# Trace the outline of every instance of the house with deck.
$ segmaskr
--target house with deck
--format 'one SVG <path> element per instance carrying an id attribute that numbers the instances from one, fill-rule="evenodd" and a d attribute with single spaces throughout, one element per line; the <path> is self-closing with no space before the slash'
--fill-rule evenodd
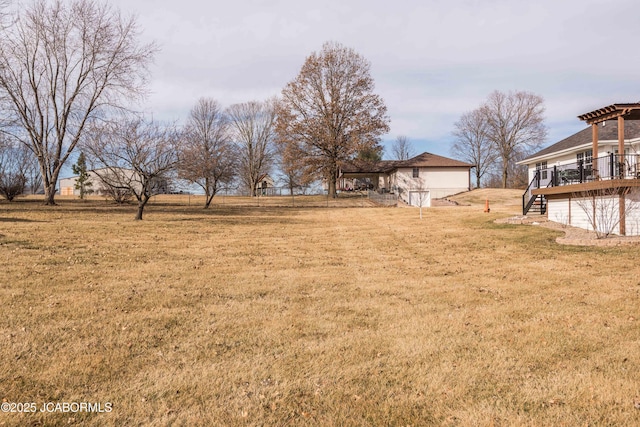
<path id="1" fill-rule="evenodd" d="M 430 153 L 426 152 L 407 160 L 368 162 L 355 160 L 341 165 L 339 173 L 338 187 L 342 189 L 364 189 L 359 187 L 365 183 L 366 188 L 377 192 L 395 194 L 406 203 L 413 206 L 429 207 L 432 199 L 437 199 L 470 190 L 470 170 L 474 165 Z"/>
<path id="2" fill-rule="evenodd" d="M 609 105 L 577 117 L 588 124 L 587 128 L 536 153 L 519 162 L 528 166 L 530 183 L 523 196 L 523 214 L 537 213 L 546 214 L 549 220 L 559 222 L 605 234 L 640 235 L 640 144 L 640 103 L 621 103 Z"/>

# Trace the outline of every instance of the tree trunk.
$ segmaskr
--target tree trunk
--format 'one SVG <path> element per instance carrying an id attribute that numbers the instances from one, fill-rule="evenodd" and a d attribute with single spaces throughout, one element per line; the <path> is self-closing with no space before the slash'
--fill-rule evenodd
<path id="1" fill-rule="evenodd" d="M 251 188 L 250 191 L 251 197 L 257 197 L 258 194 L 257 189 L 257 180 L 252 180 L 251 184 Z"/>
<path id="2" fill-rule="evenodd" d="M 151 196 L 143 195 L 143 198 L 138 201 L 138 209 L 135 220 L 142 220 L 143 218 L 143 213 L 145 206 L 148 201 L 150 197 Z"/>
<path id="3" fill-rule="evenodd" d="M 208 209 L 209 208 L 213 198 L 214 198 L 215 194 L 216 193 L 214 193 L 210 195 L 206 195 L 206 200 L 205 204 L 204 209 Z"/>
<path id="4" fill-rule="evenodd" d="M 208 209 L 215 193 L 211 194 L 209 193 L 211 192 L 210 187 L 210 182 L 209 177 L 205 177 L 205 187 L 204 185 L 205 192 L 205 202 L 204 209 Z"/>
<path id="5" fill-rule="evenodd" d="M 56 182 L 54 181 L 48 185 L 44 187 L 45 195 L 45 205 L 49 205 L 51 206 L 56 205 L 55 200 Z"/>
<path id="6" fill-rule="evenodd" d="M 502 188 L 505 189 L 507 188 L 508 172 L 508 161 L 504 161 L 503 164 L 503 169 L 502 184 Z"/>
<path id="7" fill-rule="evenodd" d="M 330 166 L 329 171 L 329 178 L 328 182 L 329 186 L 328 191 L 328 195 L 333 198 L 337 198 L 336 186 L 337 180 L 337 166 L 335 163 Z"/>

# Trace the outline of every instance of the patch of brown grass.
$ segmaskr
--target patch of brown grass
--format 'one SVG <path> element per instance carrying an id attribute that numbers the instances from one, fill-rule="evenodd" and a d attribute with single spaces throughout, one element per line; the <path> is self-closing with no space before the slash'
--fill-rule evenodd
<path id="1" fill-rule="evenodd" d="M 271 207 L 230 198 L 206 211 L 192 202 L 161 197 L 148 207 L 144 222 L 133 222 L 134 209 L 94 200 L 85 203 L 60 198 L 60 207 L 44 207 L 34 200 L 0 205 L 0 259 L 5 268 L 0 280 L 0 399 L 10 402 L 112 402 L 111 413 L 0 413 L 0 424 L 13 425 L 460 425 L 633 425 L 640 422 L 640 411 L 634 407 L 640 374 L 640 288 L 637 247 L 575 248 L 555 244 L 556 231 L 535 227 L 493 223 L 500 215 L 518 213 L 519 198 L 489 192 L 456 196 L 470 205 L 427 209 L 421 222 L 416 209 L 337 207 L 341 203 L 356 207 L 362 200 L 330 201 L 335 208 L 313 207 L 285 207 L 287 200 L 270 199 Z M 486 195 L 490 195 L 491 214 L 482 213 Z"/>

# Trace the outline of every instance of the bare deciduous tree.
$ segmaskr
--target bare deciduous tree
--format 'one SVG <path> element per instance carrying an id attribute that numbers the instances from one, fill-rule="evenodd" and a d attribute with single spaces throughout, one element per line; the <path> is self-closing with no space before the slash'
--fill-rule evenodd
<path id="1" fill-rule="evenodd" d="M 507 94 L 496 91 L 489 96 L 487 101 L 479 108 L 486 122 L 486 136 L 494 144 L 502 164 L 502 187 L 507 189 L 508 176 L 510 164 L 515 160 L 515 156 L 518 152 L 529 151 L 540 147 L 547 135 L 547 130 L 544 124 L 544 107 L 542 97 L 528 92 L 511 92 Z"/>
<path id="2" fill-rule="evenodd" d="M 38 159 L 47 204 L 54 204 L 55 186 L 61 169 L 78 143 L 86 126 L 110 108 L 120 108 L 143 94 L 149 64 L 156 49 L 153 44 L 139 45 L 135 18 L 124 18 L 117 10 L 93 0 L 54 1 L 36 0 L 31 5 L 23 9 L 12 24 L 0 30 L 0 115 L 0 122 L 5 124 L 0 130 L 13 136 L 29 147 Z"/>
<path id="3" fill-rule="evenodd" d="M 275 158 L 274 142 L 275 110 L 275 101 L 269 100 L 264 102 L 258 102 L 254 101 L 230 106 L 227 110 L 227 115 L 229 119 L 232 137 L 237 146 L 239 175 L 243 185 L 247 188 L 252 196 L 256 196 L 256 187 L 261 177 L 270 171 Z"/>
<path id="4" fill-rule="evenodd" d="M 139 204 L 135 220 L 143 220 L 143 211 L 150 198 L 154 195 L 167 192 L 172 173 L 177 165 L 177 134 L 174 128 L 162 126 L 158 123 L 140 118 L 136 118 L 115 122 L 110 122 L 92 128 L 83 145 L 95 173 L 104 184 L 116 192 L 133 194 Z"/>
<path id="5" fill-rule="evenodd" d="M 411 142 L 407 136 L 401 135 L 396 138 L 392 144 L 391 149 L 391 153 L 394 160 L 408 160 L 416 155 L 416 151 Z"/>
<path id="6" fill-rule="evenodd" d="M 227 119 L 218 103 L 214 99 L 201 98 L 190 112 L 180 148 L 180 160 L 178 164 L 178 177 L 200 186 L 205 191 L 205 209 L 209 207 L 221 184 L 226 184 L 232 181 L 235 174 L 237 159 L 237 150 L 231 141 Z"/>
<path id="7" fill-rule="evenodd" d="M 282 90 L 282 100 L 278 104 L 278 115 L 277 130 L 279 143 L 297 145 L 297 150 L 304 154 L 301 165 L 311 173 L 321 174 L 329 183 L 329 196 L 336 197 L 336 184 L 339 162 L 350 160 L 359 152 L 378 146 L 380 136 L 389 130 L 389 119 L 386 114 L 387 109 L 382 99 L 374 93 L 374 82 L 370 74 L 370 63 L 363 57 L 351 49 L 336 43 L 324 43 L 322 50 L 318 53 L 314 52 L 306 60 L 298 76 Z"/>
<path id="8" fill-rule="evenodd" d="M 462 115 L 460 119 L 454 124 L 455 129 L 453 134 L 456 139 L 451 148 L 451 154 L 461 160 L 475 165 L 476 187 L 480 188 L 481 184 L 481 179 L 494 164 L 497 158 L 497 151 L 494 144 L 489 139 L 487 133 L 488 129 L 487 120 L 481 109 L 476 109 Z"/>
<path id="9" fill-rule="evenodd" d="M 27 172 L 30 162 L 33 156 L 25 147 L 7 139 L 4 139 L 0 141 L 0 194 L 5 197 L 8 201 L 12 201 L 16 197 L 23 194 L 28 181 Z"/>
<path id="10" fill-rule="evenodd" d="M 417 183 L 412 192 L 412 193 L 416 199 L 417 203 L 419 207 L 419 216 L 422 221 L 423 217 L 423 207 L 429 203 L 430 197 L 430 192 L 423 178 L 416 178 Z"/>

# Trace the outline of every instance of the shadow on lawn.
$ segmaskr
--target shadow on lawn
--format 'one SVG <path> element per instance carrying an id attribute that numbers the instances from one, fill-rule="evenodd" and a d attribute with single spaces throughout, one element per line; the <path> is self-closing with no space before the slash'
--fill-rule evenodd
<path id="1" fill-rule="evenodd" d="M 12 218 L 0 217 L 0 222 L 13 223 L 11 222 L 20 223 L 43 223 L 48 221 L 35 220 L 20 218 Z"/>
<path id="2" fill-rule="evenodd" d="M 256 223 L 261 225 L 278 224 L 292 224 L 297 221 L 293 219 L 304 211 L 320 209 L 316 207 L 289 207 L 230 205 L 212 205 L 208 210 L 198 205 L 188 205 L 152 200 L 145 208 L 143 222 L 189 222 L 210 221 L 226 224 Z M 46 206 L 39 200 L 22 200 L 5 205 L 6 213 L 34 213 L 45 217 L 54 214 L 56 220 L 64 220 L 68 218 L 90 219 L 92 215 L 110 217 L 121 221 L 130 219 L 133 223 L 137 209 L 136 203 L 118 204 L 110 201 L 84 200 L 59 200 L 55 206 Z M 0 218 L 0 222 L 47 222 L 49 221 L 12 218 Z"/>

